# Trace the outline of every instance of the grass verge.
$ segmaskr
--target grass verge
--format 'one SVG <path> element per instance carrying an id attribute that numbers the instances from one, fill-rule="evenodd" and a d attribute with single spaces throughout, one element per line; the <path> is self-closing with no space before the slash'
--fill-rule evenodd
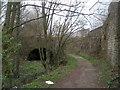
<path id="1" fill-rule="evenodd" d="M 91 57 L 83 55 L 84 54 L 75 53 L 71 53 L 73 54 L 81 57 L 87 60 L 93 64 L 97 69 L 97 71 L 99 74 L 99 81 L 101 85 L 101 86 L 106 87 L 110 87 L 108 86 L 112 87 L 116 87 L 117 83 L 116 82 L 112 82 L 113 76 L 114 78 L 115 73 L 110 63 L 103 59 L 95 59 Z"/>
<path id="2" fill-rule="evenodd" d="M 33 80 L 32 82 L 22 86 L 22 88 L 48 88 L 52 86 L 47 84 L 44 82 L 48 80 L 55 82 L 54 83 L 58 82 L 57 81 L 57 79 L 63 78 L 67 73 L 71 71 L 71 69 L 73 69 L 77 67 L 77 60 L 74 58 L 70 56 L 69 56 L 66 58 L 70 61 L 69 62 L 66 66 L 61 66 L 57 68 L 57 69 L 53 71 L 49 74 L 47 75 L 41 75 L 43 76 L 39 77 L 38 78 Z"/>
<path id="3" fill-rule="evenodd" d="M 19 87 L 25 84 L 26 83 L 30 82 L 31 80 L 32 79 L 36 77 L 34 76 L 40 75 L 45 72 L 45 70 L 41 63 L 42 62 L 36 61 L 22 61 L 20 64 L 20 77 L 18 78 L 12 78 L 12 86 L 14 87 L 15 86 Z M 5 83 L 5 87 L 7 87 L 9 83 Z"/>

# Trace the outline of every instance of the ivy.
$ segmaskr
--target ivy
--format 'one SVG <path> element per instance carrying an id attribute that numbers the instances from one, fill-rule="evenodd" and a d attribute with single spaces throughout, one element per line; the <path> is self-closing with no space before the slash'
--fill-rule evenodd
<path id="1" fill-rule="evenodd" d="M 2 44 L 3 48 L 2 52 L 3 58 L 2 56 L 3 70 L 3 74 L 2 72 L 3 76 L 2 74 L 3 78 L 3 87 L 8 87 L 8 88 L 13 84 L 8 81 L 13 80 L 10 78 L 13 78 L 14 66 L 15 58 L 15 54 L 19 49 L 21 46 L 21 44 L 16 44 L 15 39 L 13 36 L 4 32 L 3 31 L 3 35 L 1 36 L 3 36 L 3 40 Z M 4 83 L 6 82 L 11 84 L 8 86 L 9 85 Z"/>

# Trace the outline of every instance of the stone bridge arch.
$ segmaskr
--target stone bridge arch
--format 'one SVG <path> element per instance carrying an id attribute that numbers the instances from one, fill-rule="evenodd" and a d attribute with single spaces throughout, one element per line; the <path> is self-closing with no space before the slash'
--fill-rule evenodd
<path id="1" fill-rule="evenodd" d="M 32 36 L 28 36 L 20 37 L 22 46 L 20 50 L 20 56 L 22 56 L 22 58 L 27 58 L 31 51 L 36 50 L 34 49 L 38 49 L 39 51 L 39 45 L 43 46 L 41 47 L 40 48 L 45 48 L 44 45 L 43 40 L 40 41 L 40 43 L 38 42 L 37 35 L 30 35 Z"/>

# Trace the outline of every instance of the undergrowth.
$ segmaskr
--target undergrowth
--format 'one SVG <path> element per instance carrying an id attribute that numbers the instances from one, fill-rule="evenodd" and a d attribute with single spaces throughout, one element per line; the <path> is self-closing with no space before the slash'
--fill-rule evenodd
<path id="1" fill-rule="evenodd" d="M 38 79 L 35 79 L 31 82 L 27 84 L 22 86 L 22 88 L 48 88 L 52 86 L 50 85 L 45 83 L 45 81 L 49 80 L 54 82 L 55 83 L 56 83 L 58 79 L 62 78 L 69 72 L 71 71 L 69 70 L 76 68 L 77 64 L 77 60 L 74 58 L 70 56 L 69 56 L 66 58 L 70 61 L 69 62 L 66 66 L 61 66 L 59 67 L 55 70 L 51 72 L 52 73 L 45 75 L 41 75 L 43 76 L 36 78 Z"/>

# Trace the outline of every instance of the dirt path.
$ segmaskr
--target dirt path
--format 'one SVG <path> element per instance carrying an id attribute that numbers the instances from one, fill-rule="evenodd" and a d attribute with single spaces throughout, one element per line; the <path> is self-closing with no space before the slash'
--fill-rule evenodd
<path id="1" fill-rule="evenodd" d="M 58 80 L 58 81 L 55 85 L 54 84 L 52 88 L 98 88 L 100 87 L 98 83 L 98 73 L 96 71 L 95 67 L 89 62 L 88 61 L 81 58 L 77 56 L 72 56 L 78 60 L 78 67 L 70 72 L 69 74 L 65 76 L 65 78 Z"/>

